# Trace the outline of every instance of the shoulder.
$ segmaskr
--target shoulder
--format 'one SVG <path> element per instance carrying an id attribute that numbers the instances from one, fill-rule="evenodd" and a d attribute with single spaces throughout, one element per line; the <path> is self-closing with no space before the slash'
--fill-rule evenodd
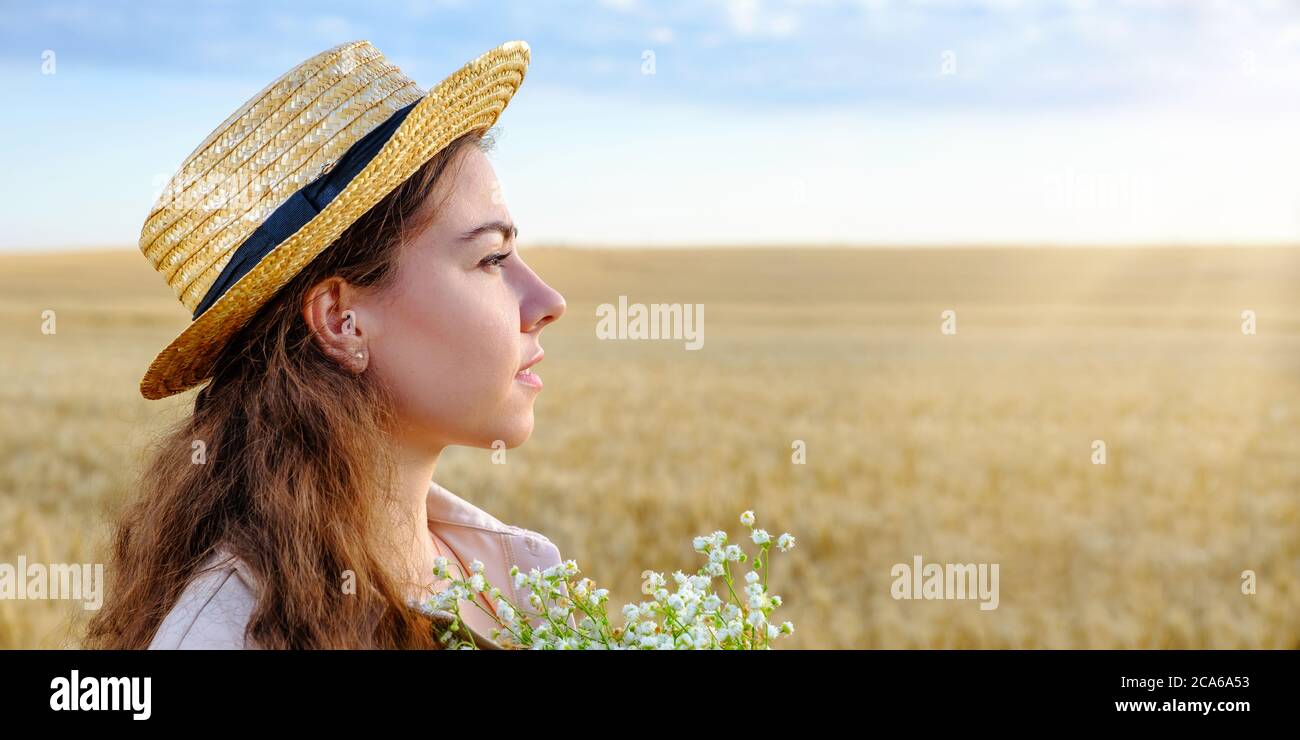
<path id="1" fill-rule="evenodd" d="M 246 565 L 233 555 L 220 548 L 200 567 L 158 628 L 148 649 L 240 649 L 257 647 L 245 637 L 245 629 L 257 603 L 256 585 Z"/>
<path id="2" fill-rule="evenodd" d="M 506 523 L 470 502 L 458 496 L 436 482 L 430 482 L 427 504 L 429 526 L 445 538 L 466 539 L 481 541 L 488 539 L 499 541 L 510 555 L 520 550 L 536 561 L 559 562 L 559 551 L 554 542 L 541 532 Z"/>
<path id="3" fill-rule="evenodd" d="M 525 604 L 531 589 L 526 585 L 518 585 L 508 572 L 515 565 L 525 574 L 534 569 L 544 571 L 563 562 L 559 548 L 549 537 L 537 531 L 506 523 L 448 490 L 435 482 L 431 482 L 428 497 L 428 511 L 429 525 L 467 565 L 472 558 L 484 562 L 486 576 L 493 585 L 497 586 L 516 604 Z"/>

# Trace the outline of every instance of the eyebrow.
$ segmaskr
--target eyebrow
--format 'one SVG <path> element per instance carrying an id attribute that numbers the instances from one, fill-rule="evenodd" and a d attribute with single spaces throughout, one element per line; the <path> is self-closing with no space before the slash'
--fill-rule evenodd
<path id="1" fill-rule="evenodd" d="M 459 237 L 459 241 L 464 242 L 468 242 L 473 240 L 484 234 L 488 233 L 497 232 L 501 234 L 504 240 L 509 241 L 518 237 L 518 228 L 512 223 L 497 220 L 484 223 L 464 233 Z"/>

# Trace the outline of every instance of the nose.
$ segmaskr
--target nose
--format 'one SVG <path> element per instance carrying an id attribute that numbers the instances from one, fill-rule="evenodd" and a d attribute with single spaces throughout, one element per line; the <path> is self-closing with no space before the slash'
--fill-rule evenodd
<path id="1" fill-rule="evenodd" d="M 557 320 L 565 313 L 566 305 L 565 298 L 531 270 L 530 289 L 521 307 L 521 331 L 525 332 L 536 331 Z"/>

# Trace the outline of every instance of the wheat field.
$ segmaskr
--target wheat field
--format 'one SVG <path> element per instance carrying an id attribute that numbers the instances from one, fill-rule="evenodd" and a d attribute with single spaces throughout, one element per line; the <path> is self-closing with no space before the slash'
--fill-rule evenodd
<path id="1" fill-rule="evenodd" d="M 796 648 L 1300 648 L 1300 249 L 562 249 L 524 246 L 529 265 L 567 297 L 568 313 L 541 335 L 546 352 L 533 437 L 496 466 L 486 450 L 448 449 L 438 465 L 439 482 L 506 521 L 544 532 L 611 594 L 614 606 L 638 599 L 642 569 L 694 571 L 702 562 L 690 539 L 720 528 L 740 539 L 739 512 L 753 508 L 761 528 L 798 537 L 794 551 L 774 554 L 769 586 L 785 600 L 775 618 L 795 622 L 796 633 L 776 646 Z M 156 403 L 142 400 L 136 386 L 150 359 L 186 325 L 187 314 L 136 250 L 0 255 L 3 422 L 0 426 L 0 562 L 103 562 L 107 513 L 132 492 L 147 439 L 192 404 L 192 392 Z M 899 600 L 891 597 L 891 567 L 920 555 L 928 562 L 999 564 L 1000 606 L 986 612 L 969 600 Z M 681 340 L 603 341 L 595 338 L 596 306 L 628 302 L 704 304 L 705 347 L 687 352 Z M 73 602 L 0 600 L 0 648 L 75 647 L 85 614 Z M 42 333 L 42 311 L 55 310 L 57 332 Z M 940 331 L 944 311 L 956 312 L 956 334 Z M 1106 465 L 1093 464 L 1094 440 L 1105 441 Z M 1256 573 L 1256 593 L 1242 593 L 1242 572 Z M 1256 334 L 1242 333 L 1243 311 L 1255 312 Z M 806 463 L 791 460 L 796 439 L 805 445 Z"/>

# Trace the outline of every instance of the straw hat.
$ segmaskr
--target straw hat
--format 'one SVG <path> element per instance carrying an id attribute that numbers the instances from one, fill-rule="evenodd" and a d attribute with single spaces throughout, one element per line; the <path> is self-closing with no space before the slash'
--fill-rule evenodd
<path id="1" fill-rule="evenodd" d="M 223 345 L 285 284 L 354 222 L 461 134 L 493 125 L 523 81 L 531 53 L 524 41 L 510 41 L 477 57 L 426 93 L 365 40 L 342 44 L 311 57 L 270 84 L 233 113 L 188 156 L 156 202 L 142 228 L 139 248 L 191 314 L 192 323 L 153 360 L 139 386 L 146 399 L 160 399 L 192 388 L 211 376 L 212 366 Z"/>

